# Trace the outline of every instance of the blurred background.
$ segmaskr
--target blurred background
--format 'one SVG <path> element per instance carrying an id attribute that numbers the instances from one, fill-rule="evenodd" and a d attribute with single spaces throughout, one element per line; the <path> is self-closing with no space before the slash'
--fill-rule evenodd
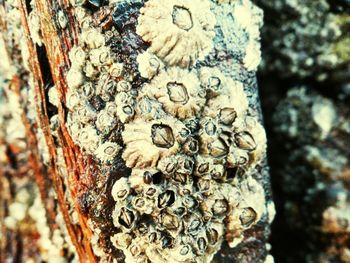
<path id="1" fill-rule="evenodd" d="M 268 154 L 277 213 L 272 227 L 271 244 L 275 262 L 350 262 L 350 46 L 350 0 L 255 0 L 256 4 L 264 10 L 264 26 L 262 30 L 262 52 L 263 60 L 258 75 L 258 80 L 269 144 Z"/>

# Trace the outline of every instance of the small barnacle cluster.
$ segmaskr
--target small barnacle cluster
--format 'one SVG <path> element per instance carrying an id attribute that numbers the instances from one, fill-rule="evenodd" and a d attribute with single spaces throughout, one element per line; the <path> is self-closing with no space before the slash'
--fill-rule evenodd
<path id="1" fill-rule="evenodd" d="M 129 178 L 121 178 L 113 185 L 112 194 L 116 204 L 113 214 L 114 225 L 121 231 L 110 238 L 114 246 L 125 252 L 126 262 L 164 262 L 169 260 L 173 262 L 211 262 L 214 255 L 220 248 L 224 238 L 233 246 L 239 243 L 242 238 L 242 232 L 250 227 L 259 220 L 264 211 L 264 192 L 261 186 L 252 178 L 242 181 L 239 187 L 228 183 L 219 183 L 214 180 L 200 179 L 196 184 L 191 180 L 185 183 L 176 182 L 165 177 L 158 178 L 159 171 L 152 169 L 134 170 Z M 222 222 L 225 218 L 227 222 L 226 230 Z"/>
<path id="2" fill-rule="evenodd" d="M 105 163 L 111 163 L 119 153 L 120 149 L 120 145 L 115 141 L 108 140 L 108 136 L 119 127 L 120 123 L 125 121 L 133 115 L 133 109 L 134 99 L 132 94 L 128 93 L 131 89 L 131 83 L 123 76 L 123 64 L 118 61 L 107 44 L 109 34 L 112 37 L 118 33 L 112 29 L 103 33 L 99 27 L 95 27 L 93 18 L 87 9 L 81 7 L 77 7 L 76 12 L 76 17 L 81 26 L 82 30 L 81 36 L 78 45 L 73 47 L 68 54 L 72 65 L 67 75 L 67 81 L 69 88 L 66 97 L 66 106 L 70 110 L 67 121 L 67 126 L 74 141 L 87 152 L 95 156 L 101 161 Z"/>
<path id="3" fill-rule="evenodd" d="M 110 240 L 116 248 L 125 252 L 125 262 L 210 262 L 225 240 L 233 247 L 240 243 L 244 231 L 258 222 L 265 212 L 265 196 L 262 187 L 252 176 L 256 166 L 262 163 L 266 146 L 265 132 L 258 120 L 249 113 L 248 100 L 243 82 L 217 67 L 210 67 L 209 54 L 214 50 L 215 22 L 214 10 L 226 4 L 233 10 L 240 5 L 233 2 L 219 5 L 208 0 L 173 0 L 125 1 L 121 0 L 102 7 L 96 12 L 113 7 L 113 12 L 105 11 L 106 17 L 102 20 L 107 22 L 112 14 L 115 28 L 107 30 L 101 25 L 97 26 L 88 10 L 83 7 L 76 8 L 76 17 L 82 29 L 79 45 L 73 47 L 69 54 L 72 65 L 67 75 L 69 90 L 66 97 L 66 105 L 69 110 L 67 125 L 73 140 L 86 152 L 93 155 L 100 162 L 110 164 L 122 162 L 131 170 L 131 175 L 126 174 L 115 182 L 111 191 L 115 204 L 112 215 L 115 232 Z M 112 40 L 128 31 L 128 37 L 134 36 L 137 56 L 128 56 L 128 60 L 133 60 L 138 66 L 138 72 L 129 73 L 129 67 L 121 63 L 122 52 L 129 48 L 114 48 L 120 42 Z M 247 31 L 260 22 L 237 17 L 236 23 Z M 148 45 L 137 46 L 138 40 L 132 31 L 133 29 Z M 238 1 L 242 7 L 252 8 L 251 2 Z M 258 38 L 258 32 L 248 32 L 253 42 Z M 232 176 L 233 170 L 243 170 L 242 176 Z M 244 63 L 250 71 L 256 68 L 249 63 Z M 249 12 L 259 21 L 258 15 Z M 237 9 L 236 13 L 247 12 Z"/>

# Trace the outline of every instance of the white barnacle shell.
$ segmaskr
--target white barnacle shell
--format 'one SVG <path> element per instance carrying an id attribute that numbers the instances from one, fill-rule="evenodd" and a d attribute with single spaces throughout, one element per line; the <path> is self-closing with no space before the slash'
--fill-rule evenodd
<path id="1" fill-rule="evenodd" d="M 42 46 L 42 39 L 40 25 L 40 19 L 37 11 L 35 10 L 33 10 L 29 15 L 29 23 L 30 35 L 34 43 L 40 46 Z"/>
<path id="2" fill-rule="evenodd" d="M 86 61 L 85 66 L 84 64 L 83 70 L 84 72 L 86 77 L 91 78 L 95 77 L 99 72 L 97 68 L 95 68 L 91 62 L 92 61 Z"/>
<path id="3" fill-rule="evenodd" d="M 49 88 L 48 94 L 49 102 L 55 106 L 58 107 L 60 103 L 60 100 L 58 92 L 56 86 L 51 86 L 53 87 Z"/>
<path id="4" fill-rule="evenodd" d="M 96 123 L 95 121 L 96 126 L 101 132 L 105 133 L 109 133 L 116 123 L 116 120 L 113 115 L 108 112 L 104 110 L 102 110 L 97 116 Z"/>
<path id="5" fill-rule="evenodd" d="M 73 111 L 78 108 L 81 104 L 81 98 L 78 92 L 74 90 L 69 89 L 66 95 L 66 104 L 67 108 Z"/>
<path id="6" fill-rule="evenodd" d="M 75 119 L 80 121 L 83 124 L 91 124 L 94 119 L 95 119 L 96 115 L 96 114 L 92 107 L 86 104 L 84 105 L 79 105 L 79 106 L 73 113 L 73 115 Z"/>
<path id="7" fill-rule="evenodd" d="M 130 82 L 123 80 L 122 80 L 118 82 L 117 85 L 117 91 L 120 92 L 126 92 L 130 91 L 132 87 Z"/>
<path id="8" fill-rule="evenodd" d="M 72 113 L 70 112 L 68 112 L 66 125 L 69 133 L 76 144 L 77 143 L 78 143 L 79 134 L 81 130 L 82 126 L 83 125 L 79 122 L 74 121 L 74 118 Z"/>
<path id="9" fill-rule="evenodd" d="M 157 119 L 164 118 L 166 114 L 162 108 L 162 105 L 157 100 L 151 99 L 146 96 L 144 96 L 138 101 L 136 109 L 136 113 L 146 120 L 152 120 Z"/>
<path id="10" fill-rule="evenodd" d="M 97 131 L 93 127 L 88 125 L 82 129 L 81 130 L 79 134 L 78 141 L 80 146 L 88 152 L 88 153 L 93 154 L 96 150 L 99 144 L 100 140 L 99 136 L 97 135 Z"/>
<path id="11" fill-rule="evenodd" d="M 101 47 L 105 45 L 105 40 L 104 36 L 98 29 L 90 27 L 88 30 L 84 30 L 81 35 L 81 41 L 89 47 L 87 48 L 93 49 Z"/>
<path id="12" fill-rule="evenodd" d="M 121 178 L 115 182 L 112 188 L 112 196 L 115 201 L 120 201 L 125 200 L 128 196 L 131 190 L 129 183 L 127 178 L 123 177 Z"/>
<path id="13" fill-rule="evenodd" d="M 121 149 L 121 147 L 116 143 L 108 142 L 104 142 L 106 143 L 100 144 L 100 145 L 95 152 L 95 156 L 101 161 L 105 163 L 108 163 L 114 160 L 117 155 Z"/>
<path id="14" fill-rule="evenodd" d="M 249 177 L 240 183 L 241 200 L 237 206 L 240 210 L 240 220 L 243 228 L 245 229 L 250 228 L 254 224 L 258 222 L 262 216 L 266 212 L 265 201 L 265 193 L 263 188 L 260 183 L 253 178 Z"/>
<path id="15" fill-rule="evenodd" d="M 72 67 L 80 68 L 85 64 L 86 58 L 86 53 L 83 49 L 82 47 L 78 46 L 74 46 L 69 52 L 69 57 L 71 64 L 72 62 Z"/>
<path id="16" fill-rule="evenodd" d="M 121 249 L 126 249 L 131 243 L 132 239 L 132 235 L 131 235 L 127 233 L 122 233 L 122 232 L 114 235 L 110 238 L 112 243 L 116 248 Z"/>
<path id="17" fill-rule="evenodd" d="M 249 155 L 249 163 L 255 164 L 261 161 L 266 151 L 266 147 L 267 143 L 266 135 L 264 127 L 258 122 L 258 120 L 252 117 L 246 117 L 244 121 L 244 126 L 239 130 L 233 134 L 235 144 L 237 148 L 242 149 L 247 151 Z"/>
<path id="18" fill-rule="evenodd" d="M 262 10 L 255 5 L 249 0 L 243 0 L 241 1 L 236 1 L 233 6 L 233 10 L 232 13 L 236 23 L 240 25 L 243 30 L 249 33 L 249 42 L 246 48 L 245 52 L 245 56 L 243 60 L 244 67 L 250 71 L 255 71 L 260 63 L 261 59 L 260 42 L 260 34 L 259 30 L 263 23 L 263 14 Z"/>
<path id="19" fill-rule="evenodd" d="M 161 103 L 165 111 L 176 117 L 183 119 L 198 115 L 206 102 L 204 90 L 201 88 L 199 80 L 196 74 L 187 70 L 176 68 L 171 68 L 163 71 L 159 75 L 155 76 L 149 85 L 144 85 L 140 96 L 147 95 L 149 98 L 156 99 Z"/>
<path id="20" fill-rule="evenodd" d="M 68 72 L 66 76 L 67 83 L 70 89 L 76 89 L 80 87 L 84 82 L 84 76 L 82 70 L 74 67 L 72 67 Z"/>
<path id="21" fill-rule="evenodd" d="M 126 146 L 122 156 L 125 161 L 127 166 L 131 168 L 135 167 L 138 168 L 155 167 L 160 159 L 175 154 L 179 151 L 180 147 L 179 143 L 177 139 L 179 131 L 179 127 L 184 125 L 175 119 L 170 117 L 160 120 L 149 121 L 147 122 L 139 118 L 130 123 L 126 124 L 124 132 L 122 134 L 124 142 Z"/>
<path id="22" fill-rule="evenodd" d="M 123 67 L 125 66 L 121 63 L 114 63 L 110 66 L 109 71 L 109 75 L 110 73 L 111 77 L 116 78 L 121 76 L 123 72 Z"/>
<path id="23" fill-rule="evenodd" d="M 164 66 L 164 64 L 160 61 L 158 57 L 146 51 L 146 52 L 139 54 L 137 58 L 138 66 L 139 64 L 138 69 L 142 78 L 152 79 Z"/>
<path id="24" fill-rule="evenodd" d="M 260 63 L 261 61 L 261 56 L 260 43 L 254 42 L 255 41 L 250 41 L 246 48 L 246 53 L 244 58 L 243 61 L 245 68 L 250 71 L 255 71 Z"/>
<path id="25" fill-rule="evenodd" d="M 204 109 L 203 114 L 204 116 L 208 116 L 213 118 L 218 117 L 221 119 L 221 123 L 228 125 L 230 125 L 235 121 L 236 117 L 245 117 L 248 107 L 248 102 L 246 94 L 243 89 L 243 85 L 241 82 L 235 81 L 230 78 L 223 78 L 222 84 L 223 86 L 221 90 L 220 95 L 210 99 Z M 214 70 L 212 76 L 217 76 L 217 74 Z"/>
<path id="26" fill-rule="evenodd" d="M 100 66 L 104 65 L 109 64 L 111 63 L 110 52 L 109 48 L 105 46 L 102 46 L 102 47 L 94 49 L 91 50 L 89 54 L 90 59 L 91 63 L 95 66 Z"/>
<path id="27" fill-rule="evenodd" d="M 182 67 L 186 67 L 195 63 L 198 59 L 203 60 L 205 56 L 209 54 L 213 47 L 213 38 L 215 34 L 214 30 L 215 22 L 215 17 L 210 9 L 210 1 L 206 0 L 194 0 L 190 1 L 182 0 L 164 0 L 160 1 L 156 0 L 151 0 L 146 2 L 144 7 L 140 11 L 141 14 L 138 20 L 137 33 L 147 42 L 151 43 L 149 50 L 165 61 L 169 65 L 178 65 Z"/>

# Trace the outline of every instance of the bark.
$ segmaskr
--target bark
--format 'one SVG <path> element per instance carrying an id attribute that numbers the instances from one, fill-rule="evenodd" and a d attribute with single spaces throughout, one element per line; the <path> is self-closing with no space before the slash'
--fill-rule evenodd
<path id="1" fill-rule="evenodd" d="M 69 78 L 79 57 L 71 58 L 72 48 L 81 45 L 86 26 L 96 29 L 107 39 L 107 31 L 116 33 L 111 40 L 106 40 L 106 46 L 110 49 L 114 60 L 124 65 L 123 74 L 116 77 L 115 83 L 131 79 L 132 91 L 140 92 L 143 84 L 152 82 L 140 73 L 137 57 L 153 44 L 135 33 L 143 1 L 123 5 L 117 1 L 86 1 L 81 7 L 67 0 L 57 1 L 37 0 L 33 1 L 19 0 L 0 2 L 1 54 L 3 61 L 0 71 L 0 223 L 1 229 L 0 262 L 123 262 L 128 260 L 128 250 L 116 246 L 112 238 L 122 231 L 122 226 L 118 226 L 115 219 L 119 204 L 112 194 L 113 187 L 123 178 L 129 178 L 138 169 L 127 163 L 132 161 L 120 153 L 107 163 L 87 149 L 89 144 L 77 143 L 70 125 L 79 121 L 69 103 L 73 83 L 80 75 Z M 218 236 L 224 241 L 212 262 L 263 262 L 270 260 L 268 245 L 269 228 L 274 212 L 269 181 L 269 173 L 264 150 L 259 160 L 253 160 L 258 155 L 254 151 L 249 156 L 252 160 L 244 167 L 224 165 L 225 172 L 217 184 L 229 184 L 239 188 L 250 180 L 257 183 L 254 188 L 263 189 L 263 208 L 254 212 L 259 218 L 245 228 L 234 221 L 237 225 Z M 237 39 L 232 37 L 226 44 L 223 37 L 217 35 L 212 49 L 205 59 L 195 63 L 197 51 L 190 55 L 188 65 L 185 59 L 178 62 L 178 68 L 190 68 L 191 72 L 207 67 L 215 68 L 241 84 L 248 101 L 247 117 L 262 121 L 254 67 L 250 68 L 244 62 L 248 41 L 237 43 Z M 131 120 L 123 120 L 119 114 L 116 125 L 104 140 L 121 146 L 123 153 L 129 149 L 124 134 Z M 236 6 L 229 1 L 210 2 L 213 15 L 223 28 L 227 22 L 221 12 Z M 243 197 L 234 205 L 229 204 L 231 216 L 245 208 L 243 202 L 247 202 Z M 187 185 L 173 183 L 171 179 L 160 179 L 170 187 L 182 190 Z M 90 102 L 97 112 L 104 101 L 97 95 Z M 228 214 L 219 219 L 226 229 L 232 220 Z M 77 16 L 82 10 L 87 13 L 88 23 Z M 231 22 L 235 31 L 242 32 L 237 21 Z M 252 209 L 260 205 L 261 200 L 250 203 Z M 166 69 L 172 67 L 170 62 L 163 58 Z M 135 227 L 140 226 L 148 217 L 142 217 Z M 230 44 L 237 46 L 237 52 L 225 46 Z M 196 152 L 189 157 L 196 160 L 201 153 Z M 180 260 L 179 262 L 195 262 L 191 259 Z M 192 174 L 188 180 L 198 182 Z M 253 189 L 244 194 L 255 194 Z M 255 54 L 254 60 L 259 60 L 259 54 Z M 217 179 L 209 178 L 215 185 Z M 153 185 L 157 181 L 153 173 Z M 253 13 L 253 17 L 258 18 L 258 13 Z M 208 262 L 202 257 L 199 262 Z M 245 50 L 241 55 L 238 49 Z M 170 248 L 164 247 L 163 253 Z M 146 122 L 141 128 L 146 129 Z M 259 46 L 258 42 L 250 44 Z M 240 107 L 239 101 L 235 106 Z"/>

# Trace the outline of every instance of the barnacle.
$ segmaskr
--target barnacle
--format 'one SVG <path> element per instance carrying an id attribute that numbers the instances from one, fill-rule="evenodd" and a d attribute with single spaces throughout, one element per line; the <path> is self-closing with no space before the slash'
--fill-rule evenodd
<path id="1" fill-rule="evenodd" d="M 139 55 L 138 54 L 137 61 L 139 66 L 138 67 L 140 74 L 143 78 L 152 79 L 164 66 L 162 62 L 154 55 L 147 51 L 143 53 Z"/>
<path id="2" fill-rule="evenodd" d="M 227 219 L 227 224 L 226 239 L 231 247 L 235 247 L 243 238 L 242 232 L 257 223 L 266 211 L 265 202 L 265 195 L 263 187 L 252 177 L 249 177 L 240 182 L 239 187 L 240 199 L 233 213 L 230 214 Z"/>
<path id="3" fill-rule="evenodd" d="M 125 200 L 128 196 L 131 190 L 129 183 L 127 178 L 123 177 L 124 178 L 121 178 L 114 183 L 112 190 L 112 195 L 114 200 L 116 201 Z"/>
<path id="4" fill-rule="evenodd" d="M 98 147 L 95 153 L 96 157 L 103 162 L 112 162 L 122 148 L 116 143 L 109 142 L 105 142 Z"/>
<path id="5" fill-rule="evenodd" d="M 170 0 L 159 1 L 155 0 L 151 0 L 146 2 L 144 7 L 140 10 L 141 14 L 138 20 L 137 32 L 146 42 L 151 42 L 150 51 L 160 57 L 169 65 L 178 65 L 182 67 L 186 67 L 195 63 L 198 59 L 201 60 L 212 50 L 214 33 L 215 18 L 210 9 L 210 2 L 206 0 L 196 0 L 192 1 L 178 0 L 174 1 Z"/>
<path id="6" fill-rule="evenodd" d="M 257 163 L 262 160 L 264 154 L 266 150 L 266 136 L 265 131 L 262 125 L 255 119 L 251 117 L 246 117 L 244 123 L 237 132 L 232 134 L 234 143 L 230 145 L 230 153 L 228 156 L 228 167 L 233 167 L 241 165 L 253 164 Z"/>
<path id="7" fill-rule="evenodd" d="M 201 119 L 199 134 L 200 150 L 199 152 L 204 155 L 210 155 L 216 158 L 221 158 L 225 156 L 228 152 L 228 146 L 224 139 L 221 136 L 224 129 L 222 127 L 217 121 L 218 120 L 208 117 Z"/>
<path id="8" fill-rule="evenodd" d="M 138 101 L 136 110 L 137 114 L 143 117 L 144 119 L 149 120 L 159 119 L 164 118 L 166 114 L 162 108 L 162 104 L 156 100 L 152 99 L 151 100 L 148 96 L 144 96 Z"/>
<path id="9" fill-rule="evenodd" d="M 115 126 L 116 122 L 116 120 L 113 115 L 104 110 L 102 110 L 97 116 L 96 123 L 95 121 L 96 126 L 101 132 L 106 133 L 110 132 L 113 127 Z"/>
<path id="10" fill-rule="evenodd" d="M 132 122 L 125 125 L 125 130 L 123 133 L 123 140 L 126 145 L 126 147 L 122 156 L 128 167 L 144 168 L 147 167 L 155 167 L 159 159 L 165 157 L 178 153 L 180 146 L 177 139 L 180 127 L 184 126 L 182 123 L 172 118 L 169 117 L 158 121 L 156 120 L 147 122 L 141 119 L 137 119 Z"/>
<path id="11" fill-rule="evenodd" d="M 92 154 L 95 152 L 98 147 L 99 143 L 100 140 L 96 130 L 91 126 L 86 126 L 86 127 L 82 129 L 79 133 L 78 141 L 79 145 L 89 153 Z"/>
<path id="12" fill-rule="evenodd" d="M 248 108 L 248 102 L 246 94 L 243 88 L 243 84 L 240 82 L 224 76 L 218 69 L 213 69 L 205 68 L 201 70 L 201 80 L 202 84 L 210 91 L 209 96 L 212 95 L 203 111 L 203 115 L 215 118 L 218 116 L 222 123 L 226 125 L 231 125 L 235 121 L 236 117 L 241 117 L 245 116 Z"/>
<path id="13" fill-rule="evenodd" d="M 150 98 L 157 99 L 163 106 L 164 110 L 172 115 L 181 119 L 187 118 L 198 115 L 205 103 L 205 92 L 201 87 L 198 78 L 195 73 L 177 68 L 172 68 L 163 71 L 154 78 L 149 85 L 144 86 L 140 96 L 146 95 Z"/>

